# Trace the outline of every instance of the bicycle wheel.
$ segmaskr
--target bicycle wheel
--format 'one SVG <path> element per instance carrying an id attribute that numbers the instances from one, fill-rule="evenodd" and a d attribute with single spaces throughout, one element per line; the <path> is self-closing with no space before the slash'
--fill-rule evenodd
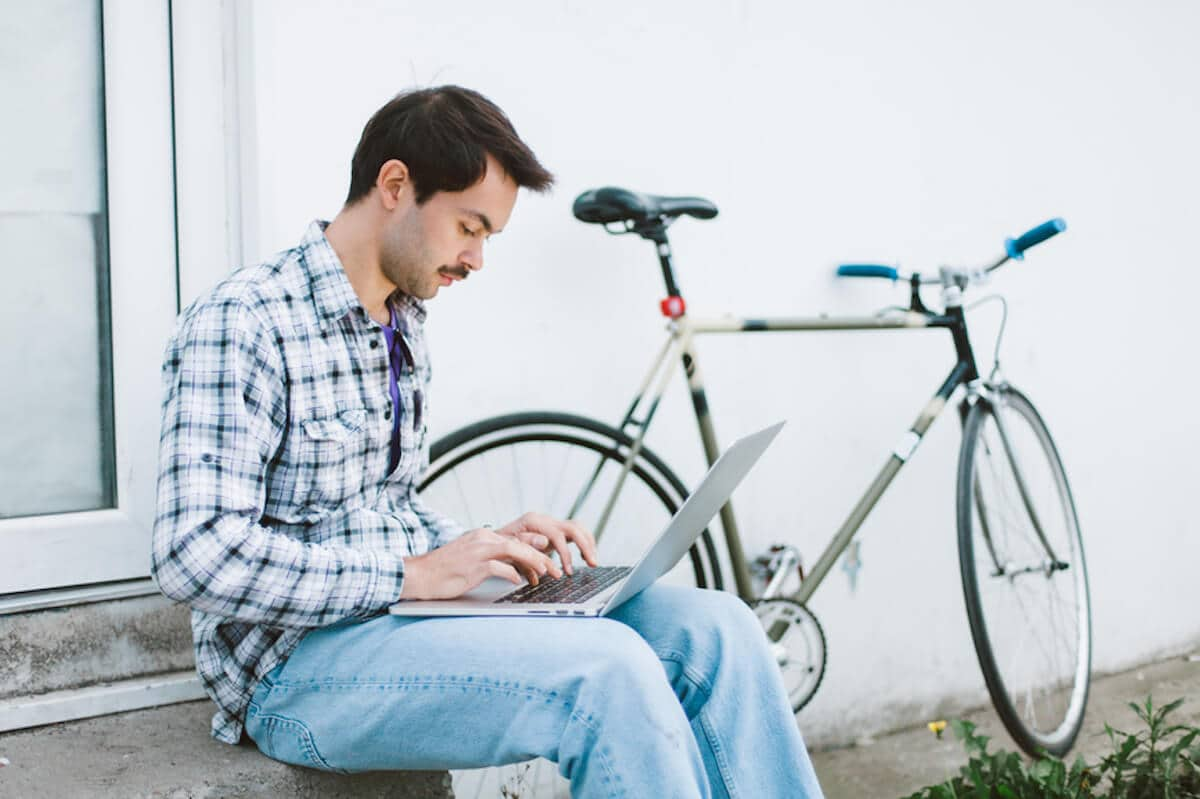
<path id="1" fill-rule="evenodd" d="M 595 531 L 614 488 L 633 439 L 614 428 L 591 419 L 563 413 L 527 412 L 484 419 L 443 437 L 431 446 L 429 469 L 417 489 L 428 505 L 469 526 L 505 523 L 532 509 L 561 518 L 572 518 Z M 644 446 L 621 488 L 621 492 L 597 541 L 603 562 L 633 564 L 643 552 L 651 537 L 663 528 L 689 493 L 680 480 L 658 456 Z M 669 583 L 724 588 L 711 532 L 706 528 L 689 551 L 689 557 L 662 578 Z"/>
<path id="2" fill-rule="evenodd" d="M 1082 542 L 1074 503 L 1061 460 L 1042 419 L 1028 399 L 1011 387 L 999 386 L 975 403 L 967 416 L 958 469 L 957 514 L 961 574 L 971 633 L 986 683 L 999 716 L 1016 743 L 1031 756 L 1044 750 L 1060 757 L 1071 748 L 1082 723 L 1089 688 L 1091 649 L 1090 602 Z"/>
<path id="3" fill-rule="evenodd" d="M 487 419 L 453 432 L 431 445 L 431 466 L 418 488 L 424 501 L 434 508 L 469 526 L 506 522 L 529 510 L 539 510 L 561 518 L 572 517 L 594 530 L 613 489 L 632 440 L 615 429 L 584 417 L 558 413 L 530 412 Z M 643 447 L 597 542 L 601 558 L 605 563 L 634 563 L 653 534 L 662 529 L 688 493 L 681 482 L 654 453 Z M 540 759 L 498 767 L 451 772 L 454 790 L 457 797 L 521 797 L 525 799 L 569 798 L 569 786 L 554 763 Z M 722 582 L 712 538 L 707 528 L 690 551 L 687 559 L 662 578 L 670 583 L 722 588 Z"/>

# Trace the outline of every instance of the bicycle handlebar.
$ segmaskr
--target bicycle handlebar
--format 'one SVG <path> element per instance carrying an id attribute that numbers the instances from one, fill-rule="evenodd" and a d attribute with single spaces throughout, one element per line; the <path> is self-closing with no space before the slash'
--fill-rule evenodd
<path id="1" fill-rule="evenodd" d="M 1030 230 L 1016 238 L 1009 238 L 1005 240 L 1005 248 L 1009 258 L 1022 261 L 1026 250 L 1066 230 L 1065 220 L 1061 218 L 1054 218 Z"/>
<path id="2" fill-rule="evenodd" d="M 983 274 L 993 271 L 1010 259 L 1023 260 L 1025 251 L 1066 230 L 1068 226 L 1063 218 L 1055 218 L 1033 228 L 1016 238 L 1005 239 L 1005 255 L 982 271 Z M 944 277 L 926 277 L 918 275 L 902 274 L 895 267 L 882 264 L 842 264 L 837 267 L 836 274 L 842 277 L 854 277 L 885 278 L 893 281 L 915 279 L 922 284 L 944 282 Z M 942 273 L 958 274 L 976 274 L 943 267 Z"/>
<path id="3" fill-rule="evenodd" d="M 899 276 L 897 269 L 890 266 L 874 264 L 842 264 L 837 267 L 837 275 L 849 277 L 873 277 L 886 278 L 895 281 Z"/>

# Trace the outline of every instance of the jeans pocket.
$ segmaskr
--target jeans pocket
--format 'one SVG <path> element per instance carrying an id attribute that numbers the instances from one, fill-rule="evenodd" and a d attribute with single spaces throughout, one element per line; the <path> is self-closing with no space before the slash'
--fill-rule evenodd
<path id="1" fill-rule="evenodd" d="M 311 730 L 301 721 L 277 715 L 262 715 L 252 712 L 247 716 L 247 731 L 263 753 L 272 759 L 293 765 L 342 774 L 350 772 L 332 766 L 322 757 L 314 741 Z"/>

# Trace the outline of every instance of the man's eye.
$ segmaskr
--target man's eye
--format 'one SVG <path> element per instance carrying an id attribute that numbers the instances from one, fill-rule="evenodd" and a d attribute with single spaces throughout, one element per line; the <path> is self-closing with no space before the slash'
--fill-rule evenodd
<path id="1" fill-rule="evenodd" d="M 464 234 L 473 237 L 477 235 L 477 231 L 473 230 L 466 225 L 462 223 L 460 226 Z"/>

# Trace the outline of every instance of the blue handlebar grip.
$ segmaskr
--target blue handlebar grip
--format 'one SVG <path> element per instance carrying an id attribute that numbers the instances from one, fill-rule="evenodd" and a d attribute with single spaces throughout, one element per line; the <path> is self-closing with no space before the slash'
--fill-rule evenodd
<path id="1" fill-rule="evenodd" d="M 1055 218 L 1040 225 L 1015 238 L 1006 239 L 1005 246 L 1008 256 L 1016 260 L 1022 260 L 1026 250 L 1066 230 L 1067 226 L 1065 220 L 1061 218 Z"/>
<path id="2" fill-rule="evenodd" d="M 890 279 L 894 281 L 898 279 L 898 271 L 893 267 L 874 264 L 842 264 L 837 267 L 837 275 L 848 277 L 877 277 Z"/>

